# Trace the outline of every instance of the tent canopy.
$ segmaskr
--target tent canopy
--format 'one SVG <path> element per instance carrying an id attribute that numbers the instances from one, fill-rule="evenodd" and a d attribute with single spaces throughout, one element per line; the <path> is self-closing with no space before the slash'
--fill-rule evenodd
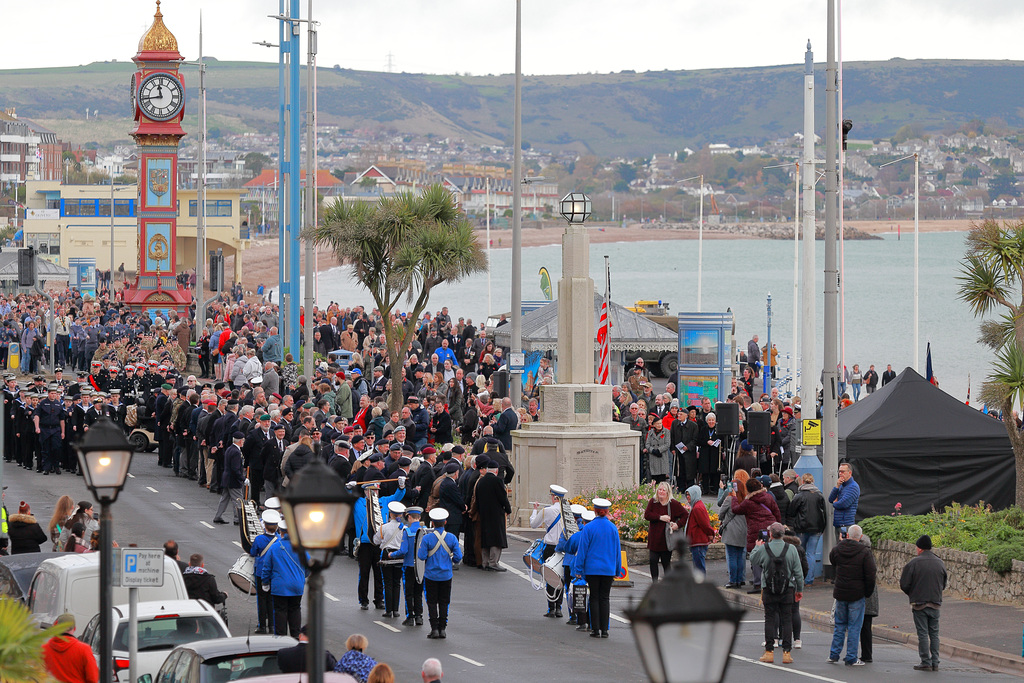
<path id="1" fill-rule="evenodd" d="M 892 513 L 895 503 L 901 502 L 903 514 L 924 514 L 935 508 L 940 509 L 952 503 L 973 504 L 983 501 L 999 508 L 1014 504 L 1015 463 L 1011 445 L 1003 423 L 966 405 L 938 388 L 909 367 L 878 391 L 839 412 L 838 426 L 840 459 L 850 461 L 861 490 L 858 518 Z M 831 490 L 832 482 L 826 482 L 823 490 Z"/>
<path id="2" fill-rule="evenodd" d="M 678 348 L 678 336 L 675 332 L 615 303 L 610 301 L 609 312 L 612 322 L 609 344 L 609 351 L 671 351 Z M 558 350 L 558 300 L 527 314 L 522 317 L 522 332 L 523 350 L 528 351 L 539 350 L 543 351 Z M 511 325 L 503 325 L 494 329 L 493 336 L 497 345 L 510 346 L 511 338 Z M 604 296 L 594 293 L 594 330 L 598 329 L 600 322 L 600 311 Z M 599 347 L 595 339 L 595 351 Z"/>
<path id="3" fill-rule="evenodd" d="M 35 259 L 36 263 L 37 278 L 40 282 L 55 281 L 68 282 L 70 278 L 70 270 L 37 255 Z M 0 252 L 0 282 L 18 282 L 18 253 L 16 249 Z"/>

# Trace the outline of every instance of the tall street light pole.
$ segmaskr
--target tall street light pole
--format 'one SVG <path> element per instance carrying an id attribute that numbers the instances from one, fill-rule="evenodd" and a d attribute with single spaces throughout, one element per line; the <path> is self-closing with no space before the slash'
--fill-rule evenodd
<path id="1" fill-rule="evenodd" d="M 511 282 L 511 354 L 517 355 L 522 352 L 522 210 L 521 206 L 522 190 L 521 74 L 521 0 L 516 0 L 515 43 L 515 66 L 513 126 L 514 130 L 513 195 L 513 208 Z M 515 406 L 520 405 L 522 397 L 522 374 L 517 372 L 511 372 L 509 392 Z"/>
<path id="2" fill-rule="evenodd" d="M 801 290 L 801 357 L 799 391 L 802 399 L 807 401 L 809 406 L 815 406 L 817 378 L 819 371 L 816 361 L 816 304 L 815 281 L 816 259 L 815 255 L 816 223 L 815 188 L 816 182 L 814 116 L 814 65 L 811 44 L 808 39 L 805 55 L 804 88 L 804 129 L 802 178 L 803 190 L 803 228 L 802 263 L 803 282 Z"/>
<path id="3" fill-rule="evenodd" d="M 313 0 L 308 0 L 307 25 L 307 84 L 306 121 L 307 127 L 306 142 L 307 146 L 306 165 L 306 190 L 305 227 L 310 230 L 315 227 L 317 222 L 316 149 L 317 143 L 314 98 L 316 86 L 315 62 L 316 48 L 316 26 L 312 19 Z M 304 375 L 313 378 L 313 345 L 314 271 L 314 248 L 312 240 L 306 240 L 305 245 L 304 297 L 305 313 L 303 329 L 305 350 L 303 368 Z"/>

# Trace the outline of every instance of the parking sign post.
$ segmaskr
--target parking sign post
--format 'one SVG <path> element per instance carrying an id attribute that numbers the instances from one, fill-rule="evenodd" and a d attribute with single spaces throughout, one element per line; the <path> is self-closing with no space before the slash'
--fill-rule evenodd
<path id="1" fill-rule="evenodd" d="M 114 550 L 116 571 L 114 583 L 119 587 L 129 587 L 129 681 L 133 682 L 137 680 L 136 663 L 138 648 L 137 615 L 138 591 L 139 587 L 162 587 L 164 580 L 164 549 L 123 548 Z"/>

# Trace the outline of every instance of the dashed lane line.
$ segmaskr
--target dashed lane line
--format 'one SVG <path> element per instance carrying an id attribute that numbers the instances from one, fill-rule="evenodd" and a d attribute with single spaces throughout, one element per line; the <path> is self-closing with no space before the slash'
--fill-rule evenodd
<path id="1" fill-rule="evenodd" d="M 530 580 L 530 578 L 527 574 L 522 571 L 503 562 L 499 562 L 499 565 L 504 568 L 523 579 Z"/>
<path id="2" fill-rule="evenodd" d="M 148 486 L 147 485 L 146 489 L 153 493 L 158 493 L 159 491 L 152 487 Z"/>
<path id="3" fill-rule="evenodd" d="M 206 527 L 210 529 L 214 529 L 215 527 L 211 524 L 205 521 L 201 520 L 200 523 L 201 524 Z"/>
<path id="4" fill-rule="evenodd" d="M 401 632 L 401 630 L 384 622 L 380 621 L 374 621 L 374 623 L 392 632 L 397 633 Z"/>
<path id="5" fill-rule="evenodd" d="M 134 479 L 136 477 L 133 474 L 129 473 L 128 472 L 127 476 Z"/>
<path id="6" fill-rule="evenodd" d="M 612 619 L 625 624 L 629 624 L 630 622 L 629 620 L 614 613 L 610 613 L 609 616 Z"/>
<path id="7" fill-rule="evenodd" d="M 781 666 L 774 664 L 763 663 L 755 659 L 733 654 L 729 654 L 731 658 L 756 665 L 786 672 L 786 673 L 829 683 L 844 683 L 843 681 L 822 676 L 802 671 L 786 666 Z"/>
<path id="8" fill-rule="evenodd" d="M 339 599 L 332 595 L 326 592 L 324 592 L 324 597 L 325 597 L 333 602 L 339 602 Z"/>
<path id="9" fill-rule="evenodd" d="M 236 540 L 231 542 L 240 548 L 242 548 L 242 544 L 239 541 Z"/>
<path id="10" fill-rule="evenodd" d="M 484 667 L 484 664 L 476 661 L 467 657 L 458 654 L 452 653 L 448 653 L 453 657 L 461 660 L 475 666 L 480 667 Z"/>
<path id="11" fill-rule="evenodd" d="M 185 508 L 177 503 L 176 502 L 172 502 L 171 505 L 177 509 L 180 510 L 184 510 Z"/>

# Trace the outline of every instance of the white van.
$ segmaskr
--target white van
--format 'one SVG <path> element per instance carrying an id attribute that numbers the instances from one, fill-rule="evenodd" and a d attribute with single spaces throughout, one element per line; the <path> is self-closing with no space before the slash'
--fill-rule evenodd
<path id="1" fill-rule="evenodd" d="M 34 617 L 42 628 L 49 627 L 61 614 L 69 613 L 73 614 L 80 629 L 99 611 L 99 553 L 75 553 L 49 559 L 40 564 L 33 577 L 29 590 L 27 604 Z M 172 558 L 164 556 L 164 582 L 162 587 L 138 588 L 138 601 L 173 600 L 187 600 L 188 596 L 179 566 Z M 112 605 L 125 604 L 129 601 L 129 589 L 113 586 Z"/>

